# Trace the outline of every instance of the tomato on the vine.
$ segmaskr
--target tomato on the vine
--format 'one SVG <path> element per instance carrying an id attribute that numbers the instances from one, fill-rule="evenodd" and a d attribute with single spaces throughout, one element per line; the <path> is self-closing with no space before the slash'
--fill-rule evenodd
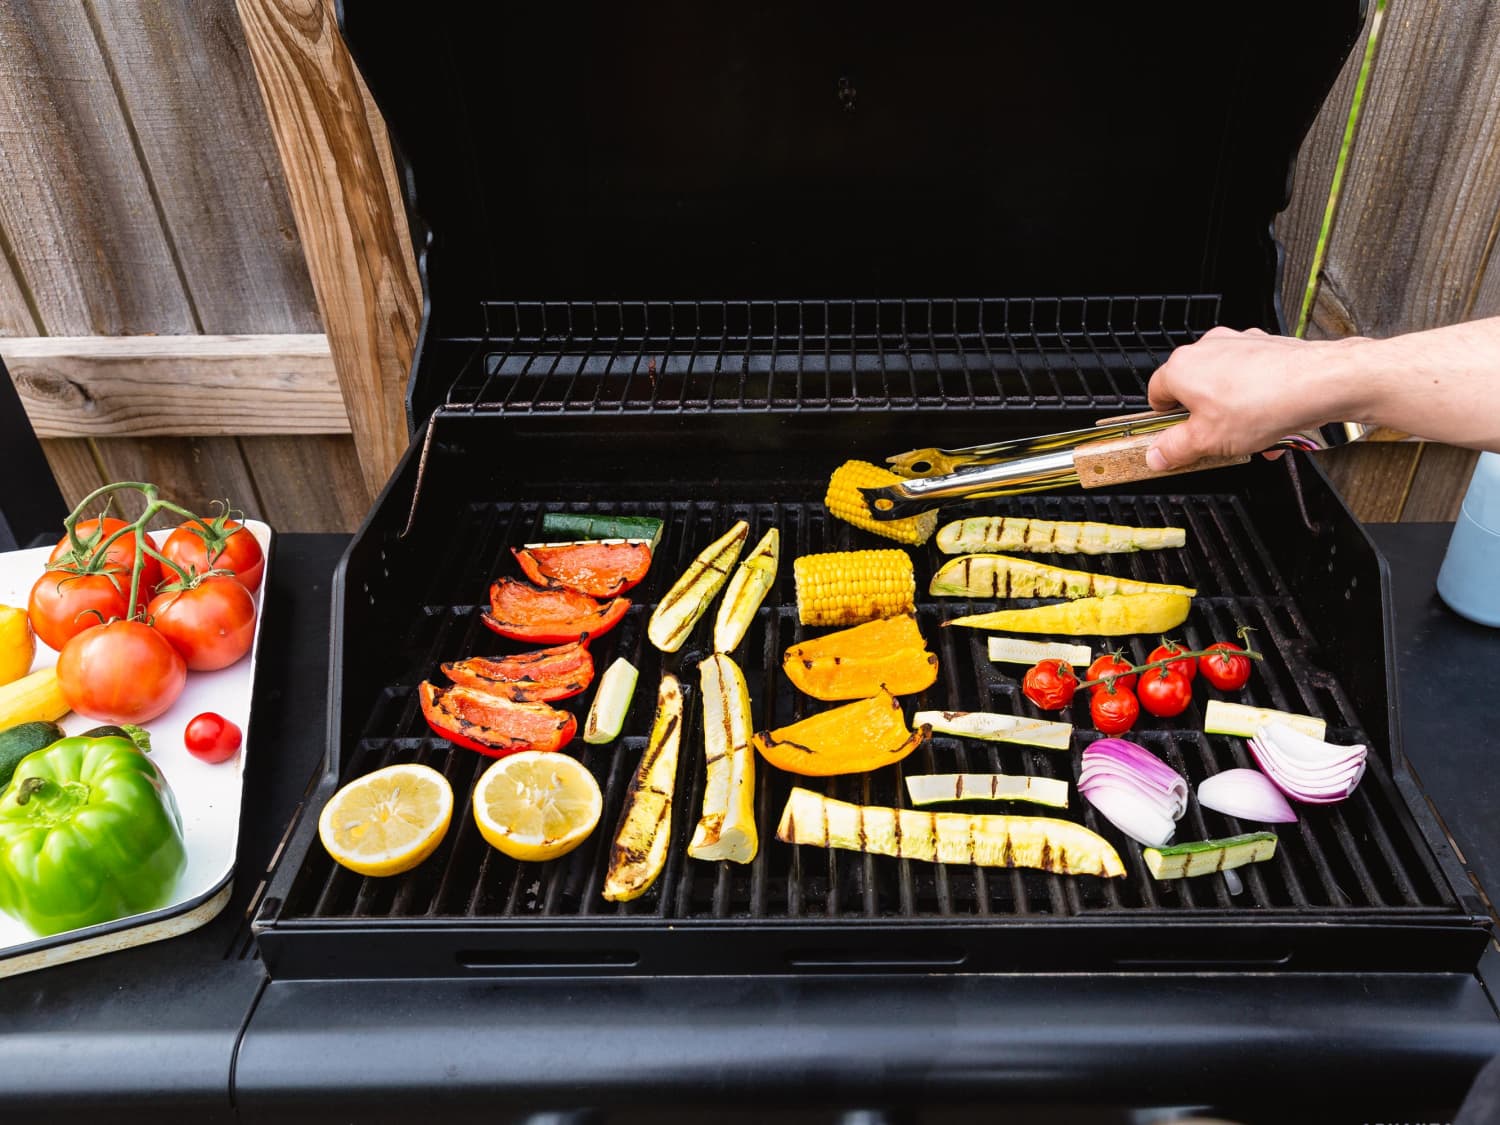
<path id="1" fill-rule="evenodd" d="M 1118 652 L 1103 654 L 1095 659 L 1089 667 L 1085 679 L 1090 680 L 1098 680 L 1112 674 L 1116 677 L 1114 683 L 1117 688 L 1127 690 L 1133 689 L 1137 681 L 1137 675 L 1128 671 L 1134 666 Z M 1104 685 L 1096 685 L 1092 690 L 1096 693 L 1103 689 Z"/>
<path id="2" fill-rule="evenodd" d="M 1060 660 L 1045 660 L 1030 668 L 1023 678 L 1023 693 L 1039 707 L 1046 710 L 1057 710 L 1068 706 L 1072 701 L 1079 681 L 1069 664 Z"/>
<path id="3" fill-rule="evenodd" d="M 81 555 L 74 555 L 72 541 L 66 534 L 60 539 L 48 558 L 49 565 L 60 562 L 72 555 L 78 564 L 86 563 L 96 555 L 101 544 L 117 531 L 128 526 L 128 522 L 111 516 L 79 521 L 75 526 L 75 532 L 83 548 Z M 115 540 L 105 551 L 102 568 L 117 574 L 127 592 L 135 559 L 137 533 L 133 531 Z M 159 562 L 143 551 L 141 574 L 138 588 L 145 601 L 161 580 L 161 568 Z"/>
<path id="4" fill-rule="evenodd" d="M 1198 669 L 1198 659 L 1190 656 L 1178 656 L 1178 654 L 1190 651 L 1174 640 L 1164 639 L 1163 643 L 1154 649 L 1149 655 L 1146 662 L 1151 663 L 1161 660 L 1171 660 L 1169 667 L 1183 675 L 1190 683 L 1196 677 Z"/>
<path id="5" fill-rule="evenodd" d="M 90 718 L 113 723 L 142 723 L 163 714 L 181 695 L 188 671 L 182 658 L 160 633 L 139 620 L 117 620 L 87 628 L 63 645 L 56 667 L 62 693 L 71 709 Z"/>
<path id="6" fill-rule="evenodd" d="M 227 570 L 252 594 L 260 585 L 264 569 L 264 555 L 253 533 L 238 522 L 221 516 L 203 523 L 191 521 L 183 523 L 171 532 L 161 550 L 162 555 L 185 571 L 195 571 L 201 575 L 212 569 Z"/>
<path id="7" fill-rule="evenodd" d="M 1182 713 L 1192 701 L 1192 688 L 1186 677 L 1173 665 L 1142 672 L 1137 691 L 1140 706 L 1153 715 L 1159 717 L 1171 717 Z"/>
<path id="8" fill-rule="evenodd" d="M 231 576 L 211 576 L 194 580 L 190 587 L 164 590 L 149 603 L 147 613 L 155 628 L 183 658 L 188 668 L 197 671 L 215 670 L 233 664 L 249 652 L 254 638 L 255 607 L 249 591 Z"/>
<path id="9" fill-rule="evenodd" d="M 77 573 L 68 569 L 49 569 L 33 584 L 28 601 L 28 614 L 34 633 L 50 647 L 59 652 L 72 637 L 109 619 L 128 617 L 128 576 L 106 573 Z"/>
<path id="10" fill-rule="evenodd" d="M 242 733 L 239 727 L 231 721 L 214 712 L 204 712 L 191 719 L 185 728 L 184 737 L 185 746 L 189 753 L 205 762 L 216 763 L 230 760 L 240 748 L 242 741 Z"/>
<path id="11" fill-rule="evenodd" d="M 1251 660 L 1243 654 L 1245 650 L 1240 646 L 1226 642 L 1221 642 L 1208 646 L 1207 654 L 1200 658 L 1200 666 L 1206 679 L 1214 686 L 1222 690 L 1238 690 L 1244 687 L 1248 681 L 1251 670 Z"/>
<path id="12" fill-rule="evenodd" d="M 1134 693 L 1127 688 L 1118 687 L 1118 682 L 1115 686 L 1102 685 L 1094 690 L 1090 702 L 1090 715 L 1097 730 L 1108 735 L 1119 734 L 1129 730 L 1134 724 L 1139 714 L 1139 703 Z"/>

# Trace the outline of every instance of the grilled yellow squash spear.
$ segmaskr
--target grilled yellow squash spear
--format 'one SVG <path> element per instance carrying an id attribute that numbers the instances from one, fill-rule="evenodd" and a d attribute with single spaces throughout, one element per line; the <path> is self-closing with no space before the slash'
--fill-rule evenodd
<path id="1" fill-rule="evenodd" d="M 937 533 L 937 545 L 942 553 L 995 552 L 1098 554 L 1179 547 L 1185 546 L 1185 530 L 1181 528 L 1144 528 L 1088 522 L 1052 521 L 1025 518 L 975 517 L 947 523 Z"/>
<path id="2" fill-rule="evenodd" d="M 719 608 L 714 631 L 714 651 L 731 652 L 739 645 L 776 577 L 779 559 L 779 531 L 774 527 L 768 530 L 749 556 L 741 563 L 731 579 Z"/>
<path id="3" fill-rule="evenodd" d="M 602 897 L 610 901 L 630 901 L 647 892 L 663 869 L 670 841 L 671 809 L 681 737 L 683 700 L 679 681 L 672 675 L 664 673 L 659 690 L 657 709 L 650 738 L 629 788 L 612 846 Z"/>
<path id="4" fill-rule="evenodd" d="M 754 812 L 755 754 L 751 744 L 753 728 L 748 690 L 742 673 L 732 659 L 723 653 L 715 653 L 698 664 L 703 705 L 706 778 L 701 816 L 687 850 L 690 858 L 748 863 L 755 857 L 759 844 Z"/>
<path id="5" fill-rule="evenodd" d="M 1138 593 L 1134 594 L 1115 594 L 1026 609 L 1014 609 L 954 618 L 942 624 L 1026 633 L 1111 636 L 1141 633 L 1160 634 L 1176 628 L 1187 618 L 1192 600 L 1183 593 Z"/>
<path id="6" fill-rule="evenodd" d="M 934 573 L 929 588 L 930 595 L 976 598 L 1060 597 L 1075 598 L 1113 594 L 1172 593 L 1194 596 L 1196 589 L 1172 584 L 1155 583 L 1062 568 L 996 554 L 970 554 L 949 560 Z"/>
<path id="7" fill-rule="evenodd" d="M 647 635 L 653 645 L 663 652 L 677 652 L 714 598 L 727 580 L 748 535 L 748 522 L 740 520 L 730 530 L 703 550 L 657 605 L 648 622 Z"/>
<path id="8" fill-rule="evenodd" d="M 1104 839 L 1078 823 L 1052 818 L 987 814 L 935 813 L 885 807 L 859 806 L 831 799 L 806 789 L 793 788 L 778 826 L 777 837 L 784 842 L 873 853 L 923 861 L 1005 867 L 1033 867 L 1059 874 L 1087 874 L 1113 877 L 1125 875 L 1123 865 L 1115 849 Z"/>

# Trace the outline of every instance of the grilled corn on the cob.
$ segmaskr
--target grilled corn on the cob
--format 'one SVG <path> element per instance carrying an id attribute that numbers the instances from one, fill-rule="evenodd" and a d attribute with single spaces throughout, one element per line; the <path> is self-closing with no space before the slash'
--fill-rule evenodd
<path id="1" fill-rule="evenodd" d="M 852 625 L 914 611 L 915 583 L 911 559 L 903 550 L 887 549 L 828 553 L 798 557 L 794 563 L 799 619 L 803 625 Z"/>
<path id="2" fill-rule="evenodd" d="M 923 544 L 931 537 L 937 525 L 937 514 L 935 510 L 917 516 L 887 521 L 875 520 L 860 489 L 884 486 L 899 482 L 902 478 L 887 470 L 865 461 L 851 460 L 841 465 L 831 476 L 824 503 L 832 515 L 855 526 L 886 538 L 913 545 Z"/>

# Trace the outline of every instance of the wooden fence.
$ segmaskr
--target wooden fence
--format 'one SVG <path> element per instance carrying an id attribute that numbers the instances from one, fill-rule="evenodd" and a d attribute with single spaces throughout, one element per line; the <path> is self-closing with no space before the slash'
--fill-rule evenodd
<path id="1" fill-rule="evenodd" d="M 0 344 L 65 494 L 72 501 L 107 479 L 157 479 L 192 506 L 222 497 L 286 530 L 346 530 L 354 526 L 405 440 L 398 407 L 418 311 L 415 276 L 384 130 L 333 29 L 329 0 L 0 0 L 0 338 Z M 1500 312 L 1500 264 L 1493 252 L 1500 215 L 1500 7 L 1473 0 L 1372 0 L 1364 45 L 1355 52 L 1303 146 L 1291 204 L 1278 225 L 1287 253 L 1284 305 L 1294 319 L 1314 278 L 1310 335 L 1389 334 Z M 1335 476 L 1364 519 L 1452 519 L 1474 460 L 1469 452 L 1415 443 L 1351 448 L 1328 456 Z M 1345 161 L 1339 162 L 1363 66 L 1366 75 Z"/>

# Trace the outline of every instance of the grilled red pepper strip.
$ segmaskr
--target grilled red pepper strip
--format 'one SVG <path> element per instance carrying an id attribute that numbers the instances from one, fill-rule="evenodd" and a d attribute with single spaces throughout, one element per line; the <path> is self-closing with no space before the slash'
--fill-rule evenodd
<path id="1" fill-rule="evenodd" d="M 498 634 L 517 640 L 555 644 L 601 636 L 618 623 L 630 605 L 629 599 L 617 598 L 603 605 L 588 596 L 569 590 L 540 590 L 519 580 L 500 578 L 490 588 L 490 611 L 482 615 L 483 623 Z"/>
<path id="2" fill-rule="evenodd" d="M 562 748 L 574 737 L 577 723 L 574 715 L 537 702 L 518 702 L 464 687 L 441 688 L 428 681 L 420 683 L 419 694 L 423 713 L 430 727 L 443 738 L 487 756 L 498 757 L 525 750 L 552 751 Z"/>
<path id="3" fill-rule="evenodd" d="M 650 546 L 644 543 L 616 542 L 587 542 L 575 544 L 512 549 L 522 570 L 533 583 L 544 588 L 566 588 L 598 598 L 612 598 L 636 585 L 645 577 L 652 560 Z"/>
<path id="4" fill-rule="evenodd" d="M 496 659 L 477 657 L 441 665 L 443 672 L 456 684 L 520 702 L 558 700 L 576 695 L 588 687 L 594 677 L 594 661 L 584 642 L 576 641 L 563 645 Z"/>

